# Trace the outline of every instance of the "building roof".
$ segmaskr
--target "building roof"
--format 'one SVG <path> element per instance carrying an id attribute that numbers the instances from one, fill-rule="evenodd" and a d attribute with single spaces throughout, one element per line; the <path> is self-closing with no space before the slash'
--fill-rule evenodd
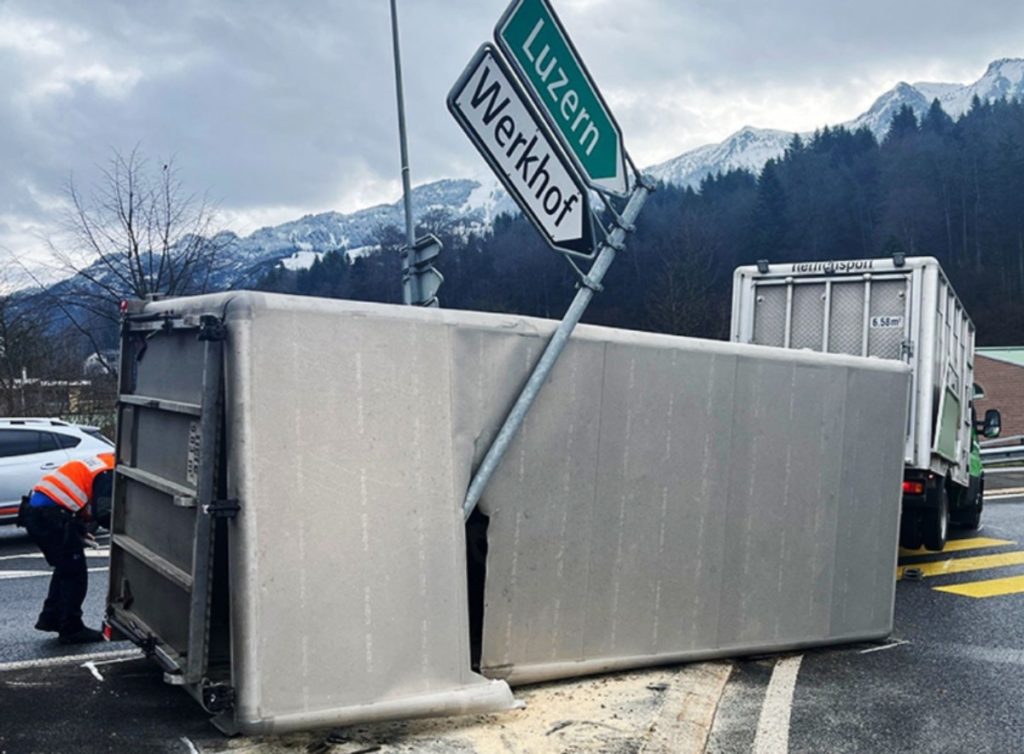
<path id="1" fill-rule="evenodd" d="M 976 354 L 1000 361 L 1018 366 L 1024 367 L 1024 346 L 1014 346 L 1010 347 L 1000 347 L 976 348 Z"/>

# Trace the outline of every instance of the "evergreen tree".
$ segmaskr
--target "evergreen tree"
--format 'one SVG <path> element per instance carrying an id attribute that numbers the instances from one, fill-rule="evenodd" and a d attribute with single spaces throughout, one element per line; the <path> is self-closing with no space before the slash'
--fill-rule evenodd
<path id="1" fill-rule="evenodd" d="M 895 141 L 907 138 L 914 135 L 918 132 L 918 122 L 917 117 L 912 108 L 908 104 L 903 104 L 898 111 L 894 114 L 888 131 L 885 138 L 885 142 Z"/>
<path id="2" fill-rule="evenodd" d="M 922 120 L 921 125 L 921 131 L 927 133 L 932 133 L 942 135 L 951 131 L 953 126 L 953 120 L 943 109 L 939 100 L 936 97 L 932 102 L 928 111 Z"/>
<path id="3" fill-rule="evenodd" d="M 769 161 L 758 175 L 742 169 L 706 176 L 697 188 L 662 185 L 649 200 L 626 247 L 604 281 L 607 292 L 594 298 L 586 320 L 618 327 L 660 330 L 712 337 L 727 337 L 732 269 L 764 257 L 777 261 L 881 257 L 897 251 L 938 257 L 977 326 L 979 345 L 1018 344 L 1024 329 L 1024 167 L 1024 104 L 1007 99 L 988 104 L 976 98 L 968 112 L 953 121 L 934 100 L 919 124 L 911 107 L 898 110 L 881 145 L 868 129 L 822 128 L 807 140 L 794 135 L 782 157 Z M 500 216 L 485 233 L 452 233 L 440 213 L 427 213 L 420 222 L 441 236 L 445 248 L 438 266 L 447 279 L 439 294 L 444 307 L 561 317 L 574 293 L 577 276 L 559 255 L 550 250 L 523 216 Z M 378 228 L 374 238 L 381 251 L 350 261 L 343 252 L 327 253 L 307 270 L 269 269 L 261 285 L 267 290 L 388 302 L 400 301 L 399 228 Z"/>

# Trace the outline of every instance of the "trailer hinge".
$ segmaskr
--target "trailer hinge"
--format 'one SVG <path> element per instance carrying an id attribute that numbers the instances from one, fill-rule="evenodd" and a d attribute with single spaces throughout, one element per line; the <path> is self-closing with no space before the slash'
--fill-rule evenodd
<path id="1" fill-rule="evenodd" d="M 223 711 L 229 708 L 234 704 L 235 696 L 235 692 L 232 686 L 225 684 L 213 684 L 207 685 L 203 684 L 202 693 L 203 707 L 209 712 L 215 714 Z"/>
<path id="2" fill-rule="evenodd" d="M 912 341 L 908 340 L 904 340 L 901 344 L 901 356 L 908 359 L 912 357 L 914 353 L 914 345 Z"/>
<path id="3" fill-rule="evenodd" d="M 222 341 L 226 339 L 227 335 L 227 331 L 226 327 L 221 319 L 213 315 L 201 315 L 200 320 L 198 341 Z"/>
<path id="4" fill-rule="evenodd" d="M 154 635 L 149 634 L 137 642 L 137 645 L 147 657 L 152 657 L 154 654 L 158 644 L 158 640 Z"/>
<path id="5" fill-rule="evenodd" d="M 203 506 L 203 512 L 215 518 L 234 518 L 240 509 L 239 499 L 234 498 L 222 500 L 216 500 L 208 504 Z"/>

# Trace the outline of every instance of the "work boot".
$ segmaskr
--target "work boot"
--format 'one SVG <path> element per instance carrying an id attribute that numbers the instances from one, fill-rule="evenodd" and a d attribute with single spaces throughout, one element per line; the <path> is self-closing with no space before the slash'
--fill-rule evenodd
<path id="1" fill-rule="evenodd" d="M 37 630 L 45 632 L 59 632 L 60 628 L 57 620 L 51 617 L 43 615 L 40 615 L 34 627 Z"/>
<path id="2" fill-rule="evenodd" d="M 62 644 L 81 644 L 103 642 L 105 639 L 101 631 L 82 626 L 84 627 L 72 632 L 59 634 L 58 640 Z"/>

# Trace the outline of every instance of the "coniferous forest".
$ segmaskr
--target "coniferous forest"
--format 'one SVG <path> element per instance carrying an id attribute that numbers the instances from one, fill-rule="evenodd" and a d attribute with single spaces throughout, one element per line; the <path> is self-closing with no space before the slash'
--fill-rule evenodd
<path id="1" fill-rule="evenodd" d="M 767 163 L 759 175 L 740 170 L 706 178 L 697 189 L 661 185 L 645 207 L 625 253 L 619 255 L 584 320 L 598 324 L 715 338 L 727 338 L 733 268 L 765 258 L 773 262 L 881 257 L 897 253 L 938 257 L 978 328 L 978 345 L 1024 344 L 1024 102 L 976 101 L 958 121 L 948 117 L 937 101 L 920 120 L 907 105 L 895 115 L 881 144 L 867 129 L 824 128 L 806 140 L 795 136 L 783 156 Z M 439 294 L 443 307 L 561 318 L 573 294 L 576 277 L 566 261 L 548 248 L 525 218 L 502 216 L 485 236 L 455 234 L 427 215 L 418 230 L 436 233 L 446 245 L 438 266 L 446 278 Z M 263 289 L 309 295 L 395 302 L 400 300 L 399 250 L 403 234 L 392 226 L 378 231 L 381 252 L 347 262 L 342 253 L 330 253 L 306 271 L 273 270 L 261 283 Z"/>

